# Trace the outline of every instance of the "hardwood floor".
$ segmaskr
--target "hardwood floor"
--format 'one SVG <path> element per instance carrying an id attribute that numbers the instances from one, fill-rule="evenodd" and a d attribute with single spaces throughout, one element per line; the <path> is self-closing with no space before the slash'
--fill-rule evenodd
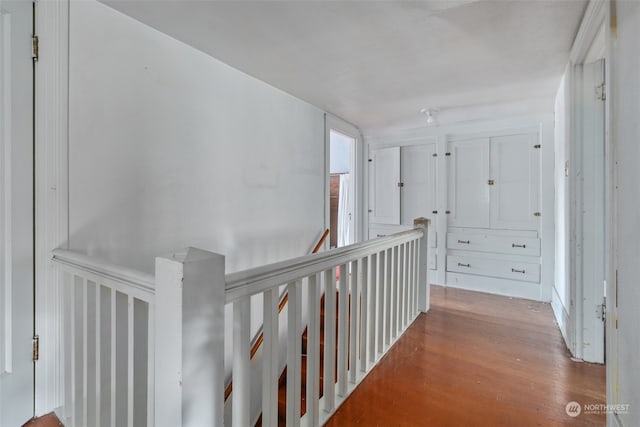
<path id="1" fill-rule="evenodd" d="M 53 412 L 46 415 L 30 420 L 21 427 L 62 427 L 63 425 L 56 416 Z"/>
<path id="2" fill-rule="evenodd" d="M 573 401 L 583 404 L 605 403 L 605 369 L 603 365 L 575 362 L 571 360 L 548 304 L 436 286 L 432 286 L 431 311 L 421 315 L 329 421 L 326 426 L 562 426 L 605 426 L 605 414 L 588 414 L 584 411 L 575 418 L 566 414 L 566 403 Z"/>

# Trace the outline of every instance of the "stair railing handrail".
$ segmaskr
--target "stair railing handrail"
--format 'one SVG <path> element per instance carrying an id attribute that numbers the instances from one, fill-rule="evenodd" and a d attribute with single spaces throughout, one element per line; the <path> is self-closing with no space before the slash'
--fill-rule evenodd
<path id="1" fill-rule="evenodd" d="M 229 304 L 240 298 L 254 295 L 276 286 L 323 271 L 329 268 L 348 262 L 353 259 L 360 258 L 380 251 L 387 247 L 397 245 L 410 240 L 424 237 L 424 230 L 417 228 L 369 240 L 338 248 L 320 254 L 308 255 L 228 274 L 225 276 L 226 280 L 225 302 Z"/>
<path id="2" fill-rule="evenodd" d="M 228 374 L 225 364 L 225 322 L 233 331 L 233 393 L 231 405 L 231 426 L 244 426 L 252 423 L 250 358 L 251 296 L 262 293 L 265 335 L 262 353 L 262 404 L 263 426 L 277 426 L 278 346 L 279 288 L 285 286 L 288 293 L 286 362 L 290 371 L 287 376 L 287 425 L 297 426 L 304 417 L 309 425 L 318 426 L 328 419 L 420 312 L 429 309 L 429 289 L 426 272 L 429 246 L 427 242 L 428 219 L 420 218 L 414 222 L 414 229 L 320 253 L 226 274 L 225 256 L 194 248 L 188 248 L 156 259 L 154 275 L 117 265 L 111 262 L 65 249 L 52 250 L 52 260 L 60 285 L 59 306 L 61 345 L 65 349 L 58 368 L 64 377 L 62 394 L 65 417 L 74 425 L 96 424 L 105 415 L 117 423 L 153 426 L 158 419 L 162 425 L 224 425 L 226 416 L 224 392 Z M 300 336 L 302 324 L 303 287 L 307 291 L 303 304 L 310 309 L 307 363 L 306 414 L 301 418 L 300 403 Z M 321 291 L 337 287 L 337 293 L 325 293 L 325 311 L 339 315 L 324 317 L 324 355 L 318 356 Z M 233 321 L 225 320 L 226 304 L 232 304 Z M 318 374 L 319 356 L 325 361 L 323 379 Z M 324 397 L 318 395 L 319 381 L 324 384 Z M 361 302 L 350 310 L 352 301 Z M 335 280 L 338 267 L 342 276 Z"/>
<path id="3" fill-rule="evenodd" d="M 120 283 L 125 287 L 129 288 L 130 292 L 134 292 L 138 294 L 140 298 L 146 301 L 151 301 L 155 293 L 155 276 L 141 271 L 116 264 L 102 258 L 91 256 L 72 250 L 59 248 L 52 250 L 51 255 L 52 262 L 61 266 L 64 270 L 85 273 Z"/>
<path id="4" fill-rule="evenodd" d="M 261 326 L 258 332 L 252 341 L 250 351 L 250 359 L 253 359 L 260 348 L 264 338 L 264 333 Z M 330 231 L 328 227 L 323 233 L 318 241 L 312 250 L 311 254 L 315 254 L 319 251 L 329 234 Z M 278 306 L 278 313 L 282 312 L 288 301 L 288 294 L 285 290 L 282 294 Z M 224 397 L 225 401 L 228 399 L 232 392 L 233 388 L 232 380 L 230 380 L 225 388 Z"/>

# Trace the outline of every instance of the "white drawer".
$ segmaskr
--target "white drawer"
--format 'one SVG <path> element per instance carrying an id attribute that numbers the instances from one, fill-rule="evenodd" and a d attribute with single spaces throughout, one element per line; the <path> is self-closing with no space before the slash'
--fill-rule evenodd
<path id="1" fill-rule="evenodd" d="M 448 255 L 446 270 L 450 272 L 462 273 L 500 278 L 538 283 L 540 280 L 540 264 L 533 262 L 508 260 L 496 258 L 490 258 L 467 256 Z"/>
<path id="2" fill-rule="evenodd" d="M 452 249 L 517 255 L 532 256 L 540 256 L 540 239 L 531 237 L 505 236 L 485 234 L 465 233 L 447 233 L 447 248 Z"/>

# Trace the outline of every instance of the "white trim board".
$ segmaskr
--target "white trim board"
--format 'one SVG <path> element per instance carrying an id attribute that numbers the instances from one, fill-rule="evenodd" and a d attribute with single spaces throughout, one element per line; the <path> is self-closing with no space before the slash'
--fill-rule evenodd
<path id="1" fill-rule="evenodd" d="M 541 287 L 539 283 L 535 283 L 472 275 L 462 273 L 446 272 L 446 286 L 449 287 L 474 291 L 487 293 L 504 296 L 540 301 Z"/>
<path id="2" fill-rule="evenodd" d="M 11 291 L 12 243 L 11 225 L 12 219 L 11 189 L 12 181 L 11 156 L 12 134 L 10 126 L 11 120 L 11 80 L 10 17 L 0 11 L 0 34 L 2 34 L 2 42 L 0 46 L 0 67 L 2 78 L 0 82 L 0 136 L 0 190 L 0 374 L 12 371 L 12 325 L 11 321 L 12 317 Z"/>
<path id="3" fill-rule="evenodd" d="M 42 415 L 62 405 L 64 399 L 63 390 L 63 373 L 58 370 L 62 356 L 60 323 L 63 307 L 63 297 L 58 285 L 58 279 L 49 265 L 50 251 L 57 247 L 66 247 L 68 240 L 68 211 L 69 205 L 68 188 L 68 94 L 69 0 L 37 1 L 36 22 L 41 54 L 36 67 L 36 145 L 35 152 L 37 168 L 36 179 L 36 330 L 40 337 L 40 358 L 36 366 L 36 398 L 35 416 Z"/>
<path id="4" fill-rule="evenodd" d="M 552 310 L 557 323 L 566 345 L 572 355 L 575 353 L 574 333 L 569 329 L 572 325 L 569 313 L 562 304 L 562 303 L 555 287 L 553 288 L 551 303 Z"/>

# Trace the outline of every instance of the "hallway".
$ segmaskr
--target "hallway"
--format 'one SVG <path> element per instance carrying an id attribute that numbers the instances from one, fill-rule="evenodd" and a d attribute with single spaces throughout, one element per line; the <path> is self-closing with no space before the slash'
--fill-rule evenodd
<path id="1" fill-rule="evenodd" d="M 436 286 L 431 286 L 431 311 L 421 315 L 326 425 L 331 426 L 357 425 L 368 426 L 558 426 L 566 425 L 599 426 L 605 425 L 605 414 L 585 414 L 584 404 L 605 404 L 605 366 L 571 361 L 548 304 Z M 583 404 L 583 412 L 575 418 L 566 415 L 565 407 L 571 400 Z"/>

